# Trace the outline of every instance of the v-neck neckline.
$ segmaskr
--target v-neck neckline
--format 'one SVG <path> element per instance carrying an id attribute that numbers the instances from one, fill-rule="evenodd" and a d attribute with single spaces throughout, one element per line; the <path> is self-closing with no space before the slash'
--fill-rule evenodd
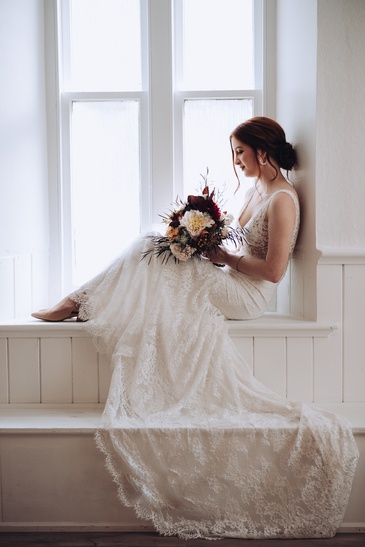
<path id="1" fill-rule="evenodd" d="M 242 215 L 244 211 L 246 206 L 248 206 L 249 202 L 243 206 L 241 210 L 239 215 L 238 220 L 239 227 L 243 229 L 244 228 L 254 219 L 256 215 L 258 215 L 265 205 L 267 205 L 273 196 L 278 192 L 282 191 L 283 190 L 278 190 L 269 196 L 269 197 L 259 208 L 249 219 L 243 226 L 241 226 L 240 221 Z"/>

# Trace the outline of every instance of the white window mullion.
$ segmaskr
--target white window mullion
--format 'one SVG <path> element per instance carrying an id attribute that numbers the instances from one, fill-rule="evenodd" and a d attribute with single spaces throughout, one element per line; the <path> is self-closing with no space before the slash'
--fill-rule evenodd
<path id="1" fill-rule="evenodd" d="M 253 27 L 254 45 L 253 51 L 254 75 L 255 88 L 257 91 L 254 103 L 254 109 L 253 113 L 255 117 L 263 114 L 264 79 L 263 78 L 263 25 L 264 15 L 266 12 L 266 6 L 262 3 L 267 1 L 265 0 L 255 0 L 253 4 L 253 19 L 254 23 Z"/>
<path id="2" fill-rule="evenodd" d="M 276 117 L 276 33 L 276 0 L 262 0 L 263 4 L 262 15 L 262 34 L 261 41 L 254 47 L 262 47 L 262 90 L 263 88 L 262 106 L 264 115 L 274 118 Z"/>
<path id="3" fill-rule="evenodd" d="M 140 96 L 140 162 L 141 184 L 141 196 L 140 200 L 141 212 L 141 230 L 144 231 L 152 224 L 152 186 L 151 181 L 152 177 L 151 166 L 151 138 L 150 111 L 149 82 L 150 62 L 148 53 L 149 45 L 149 0 L 141 0 L 141 42 L 142 57 L 141 61 L 142 73 L 142 92 Z"/>
<path id="4" fill-rule="evenodd" d="M 61 194 L 62 166 L 60 154 L 60 133 L 59 129 L 61 112 L 60 97 L 60 73 L 59 69 L 61 54 L 59 47 L 58 37 L 61 32 L 61 27 L 57 0 L 44 3 L 45 13 L 46 41 L 46 74 L 47 96 L 47 115 L 48 149 L 49 199 L 49 232 L 50 236 L 49 255 L 49 301 L 56 301 L 61 294 L 62 276 L 62 242 L 61 237 L 62 215 L 60 199 Z"/>
<path id="5" fill-rule="evenodd" d="M 174 173 L 173 164 L 173 95 L 172 84 L 173 80 L 172 69 L 172 3 L 165 0 L 149 0 L 149 22 L 150 34 L 149 38 L 150 70 L 150 112 L 151 134 L 151 161 L 152 209 L 154 222 L 160 222 L 159 214 L 166 209 L 166 205 L 172 202 L 174 197 L 173 190 L 173 177 Z M 143 161 L 143 149 L 142 151 L 142 163 Z"/>
<path id="6" fill-rule="evenodd" d="M 61 128 L 61 142 L 62 174 L 60 184 L 60 194 L 61 224 L 61 239 L 62 243 L 61 254 L 61 266 L 62 278 L 61 290 L 62 294 L 69 291 L 72 284 L 72 228 L 71 195 L 71 158 L 70 154 L 71 140 L 71 128 L 72 100 L 70 96 L 61 96 L 61 118 L 60 122 Z"/>

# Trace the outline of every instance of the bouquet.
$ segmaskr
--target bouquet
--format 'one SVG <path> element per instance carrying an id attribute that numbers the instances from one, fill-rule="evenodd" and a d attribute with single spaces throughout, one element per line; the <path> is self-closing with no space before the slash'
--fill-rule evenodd
<path id="1" fill-rule="evenodd" d="M 235 230 L 231 226 L 234 217 L 226 212 L 222 212 L 215 191 L 210 192 L 206 183 L 200 195 L 189 195 L 186 202 L 177 199 L 175 203 L 176 207 L 170 214 L 162 217 L 163 221 L 167 226 L 165 236 L 150 236 L 153 242 L 153 248 L 143 253 L 143 258 L 152 254 L 163 257 L 163 261 L 167 261 L 171 256 L 176 261 L 186 261 L 192 258 L 200 258 L 203 254 L 216 248 L 226 240 L 230 240 L 236 244 L 243 241 L 243 235 L 242 230 Z"/>

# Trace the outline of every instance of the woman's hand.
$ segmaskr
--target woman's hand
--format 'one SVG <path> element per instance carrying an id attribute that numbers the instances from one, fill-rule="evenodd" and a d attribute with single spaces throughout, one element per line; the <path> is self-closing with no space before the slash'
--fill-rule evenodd
<path id="1" fill-rule="evenodd" d="M 215 264 L 224 265 L 228 264 L 230 254 L 225 248 L 220 246 L 213 250 L 205 253 L 206 258 L 207 258 L 212 262 Z"/>

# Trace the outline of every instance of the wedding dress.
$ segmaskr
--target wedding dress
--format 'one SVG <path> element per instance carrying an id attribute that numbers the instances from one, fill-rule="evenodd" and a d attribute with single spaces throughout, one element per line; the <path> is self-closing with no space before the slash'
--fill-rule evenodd
<path id="1" fill-rule="evenodd" d="M 218 268 L 209 261 L 193 259 L 177 263 L 172 259 L 165 263 L 157 256 L 141 260 L 143 252 L 151 248 L 151 239 L 144 235 L 132 245 L 103 272 L 71 296 L 80 306 L 79 317 L 90 320 L 85 325 L 94 336 L 99 350 L 110 352 L 113 371 L 110 389 L 101 424 L 96 434 L 97 444 L 105 454 L 108 468 L 118 486 L 118 496 L 123 503 L 134 508 L 138 516 L 152 520 L 159 533 L 185 538 L 230 536 L 246 538 L 297 537 L 326 537 L 334 535 L 344 516 L 358 457 L 358 452 L 349 426 L 334 415 L 283 399 L 256 380 L 228 335 L 225 318 L 246 319 L 257 317 L 264 312 L 276 288 L 276 284 L 252 278 L 228 268 Z M 267 255 L 267 214 L 268 200 L 247 224 L 247 242 L 241 252 L 261 257 Z M 288 192 L 296 203 L 297 217 L 292 239 L 293 251 L 299 224 L 299 207 L 294 193 Z"/>

